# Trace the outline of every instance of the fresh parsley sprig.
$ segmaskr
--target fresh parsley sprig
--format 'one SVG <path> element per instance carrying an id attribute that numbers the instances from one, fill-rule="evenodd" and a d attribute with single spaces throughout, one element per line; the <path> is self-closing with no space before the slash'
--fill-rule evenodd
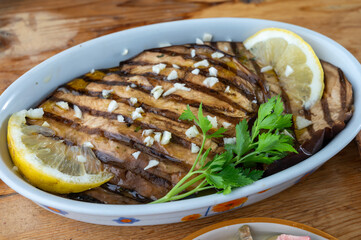
<path id="1" fill-rule="evenodd" d="M 213 157 L 213 159 L 207 162 L 207 160 L 212 148 L 204 149 L 205 145 L 207 139 L 223 137 L 223 133 L 228 130 L 221 128 L 211 134 L 207 134 L 212 127 L 212 123 L 203 115 L 202 104 L 199 106 L 197 117 L 193 114 L 188 105 L 180 117 L 181 120 L 193 121 L 201 130 L 203 139 L 199 152 L 190 170 L 165 196 L 151 203 L 159 203 L 177 200 L 184 198 L 195 193 L 209 189 L 215 189 L 226 194 L 230 193 L 234 187 L 235 188 L 248 185 L 261 178 L 264 171 L 255 169 L 257 163 L 270 164 L 275 161 L 284 157 L 290 152 L 297 152 L 292 145 L 294 139 L 282 132 L 292 126 L 292 114 L 283 114 L 284 108 L 280 97 L 273 97 L 265 103 L 260 105 L 257 118 L 253 124 L 250 132 L 248 128 L 248 123 L 245 119 L 236 125 L 236 144 L 226 144 L 224 152 Z"/>

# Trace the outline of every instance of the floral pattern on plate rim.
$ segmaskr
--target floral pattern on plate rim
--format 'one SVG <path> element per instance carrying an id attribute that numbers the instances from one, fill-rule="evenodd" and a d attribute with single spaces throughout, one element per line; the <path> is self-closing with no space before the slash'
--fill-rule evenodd
<path id="1" fill-rule="evenodd" d="M 182 222 L 191 221 L 201 218 L 203 216 L 200 214 L 193 214 L 186 216 L 181 219 Z"/>
<path id="2" fill-rule="evenodd" d="M 113 221 L 118 223 L 121 224 L 132 224 L 136 222 L 138 222 L 141 220 L 134 218 L 130 218 L 122 217 L 117 218 L 119 219 L 114 219 Z"/>

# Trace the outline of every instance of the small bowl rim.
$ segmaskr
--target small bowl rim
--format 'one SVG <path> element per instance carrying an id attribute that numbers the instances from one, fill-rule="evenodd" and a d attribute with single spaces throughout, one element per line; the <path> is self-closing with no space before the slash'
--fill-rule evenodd
<path id="1" fill-rule="evenodd" d="M 218 229 L 232 225 L 244 224 L 255 223 L 269 223 L 273 224 L 284 225 L 296 228 L 307 231 L 324 238 L 332 240 L 336 240 L 338 239 L 325 232 L 316 228 L 297 222 L 289 220 L 277 218 L 261 217 L 251 217 L 247 218 L 239 218 L 220 222 L 200 229 L 194 232 L 182 239 L 183 240 L 192 240 L 197 238 L 195 237 L 199 237 L 202 235 L 212 231 Z"/>

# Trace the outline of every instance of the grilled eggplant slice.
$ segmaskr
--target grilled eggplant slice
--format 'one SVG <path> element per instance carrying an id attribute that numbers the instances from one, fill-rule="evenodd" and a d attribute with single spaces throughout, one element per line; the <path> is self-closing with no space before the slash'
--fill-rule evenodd
<path id="1" fill-rule="evenodd" d="M 309 110 L 296 111 L 280 85 L 276 74 L 271 71 L 260 73 L 260 65 L 242 43 L 216 42 L 203 45 L 181 45 L 147 50 L 114 68 L 97 70 L 86 74 L 75 79 L 57 90 L 39 106 L 44 109 L 44 119 L 40 120 L 27 119 L 27 124 L 42 125 L 45 120 L 56 133 L 56 138 L 64 140 L 64 144 L 81 145 L 90 141 L 94 146 L 93 151 L 97 158 L 103 162 L 105 168 L 116 176 L 101 187 L 78 194 L 71 194 L 70 198 L 85 201 L 116 204 L 128 204 L 145 203 L 162 197 L 188 172 L 196 156 L 191 150 L 191 144 L 201 145 L 201 137 L 188 138 L 186 132 L 194 124 L 178 119 L 188 103 L 194 112 L 202 102 L 204 114 L 217 118 L 218 125 L 223 125 L 229 128 L 224 137 L 235 137 L 234 126 L 243 119 L 251 119 L 255 117 L 259 105 L 274 95 L 280 95 L 284 102 L 286 112 L 309 119 L 313 124 L 301 130 L 295 130 L 295 137 L 301 153 L 291 155 L 266 167 L 265 175 L 269 175 L 291 166 L 315 153 L 343 128 L 353 112 L 353 99 L 352 88 L 340 69 L 326 62 L 322 62 L 325 72 L 325 89 L 322 99 Z M 167 131 L 171 133 L 170 143 L 163 144 L 159 141 L 150 142 L 145 140 L 150 135 L 163 134 Z M 221 138 L 206 142 L 206 148 L 211 147 L 213 154 L 223 151 L 223 142 Z M 207 83 L 207 79 L 214 77 L 209 70 L 210 66 L 217 70 L 217 81 L 214 85 Z M 158 98 L 151 92 L 155 87 L 162 88 L 164 96 Z M 61 101 L 68 102 L 70 110 L 61 109 L 55 104 Z M 81 119 L 74 111 L 74 106 L 78 107 L 82 113 Z M 151 160 L 155 160 L 158 164 L 150 168 L 146 168 Z M 117 101 L 115 109 L 108 109 L 112 101 Z M 153 68 L 159 64 L 164 64 L 161 71 Z M 183 84 L 180 88 L 174 89 L 174 83 Z M 199 73 L 192 72 L 198 64 Z"/>

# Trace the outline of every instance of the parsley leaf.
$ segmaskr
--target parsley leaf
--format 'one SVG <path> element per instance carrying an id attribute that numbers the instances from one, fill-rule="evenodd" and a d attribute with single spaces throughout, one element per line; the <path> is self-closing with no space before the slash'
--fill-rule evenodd
<path id="1" fill-rule="evenodd" d="M 157 203 L 177 200 L 207 189 L 215 189 L 220 193 L 229 194 L 233 188 L 242 187 L 251 184 L 262 177 L 263 171 L 256 168 L 257 163 L 270 164 L 284 157 L 293 152 L 298 153 L 293 146 L 293 138 L 287 134 L 287 128 L 292 126 L 292 114 L 284 114 L 284 107 L 280 97 L 278 96 L 270 99 L 265 103 L 260 105 L 257 118 L 249 131 L 248 122 L 244 119 L 235 127 L 236 137 L 236 144 L 225 144 L 225 151 L 216 155 L 210 160 L 211 148 L 204 150 L 206 141 L 208 139 L 223 137 L 223 133 L 228 129 L 221 128 L 210 134 L 207 133 L 212 129 L 212 124 L 203 113 L 202 104 L 200 104 L 198 111 L 197 116 L 190 110 L 189 104 L 182 114 L 179 119 L 184 120 L 193 121 L 202 131 L 203 141 L 199 152 L 190 171 L 163 197 L 151 203 Z"/>
<path id="2" fill-rule="evenodd" d="M 226 145 L 225 147 L 227 151 L 231 151 L 238 156 L 236 157 L 238 158 L 248 152 L 250 148 L 251 138 L 249 134 L 248 128 L 248 124 L 246 120 L 245 119 L 240 122 L 240 123 L 236 125 L 236 144 L 230 145 Z"/>
<path id="3" fill-rule="evenodd" d="M 205 134 L 212 128 L 212 124 L 211 123 L 203 114 L 202 107 L 202 103 L 201 103 L 198 110 L 198 118 L 199 124 L 198 124 L 204 134 Z"/>
<path id="4" fill-rule="evenodd" d="M 184 111 L 179 118 L 181 120 L 196 121 L 197 121 L 197 119 L 193 113 L 190 109 L 189 105 L 187 105 L 187 109 L 185 110 Z"/>
<path id="5" fill-rule="evenodd" d="M 297 152 L 290 143 L 292 142 L 292 138 L 286 135 L 280 134 L 278 135 L 267 132 L 268 133 L 263 133 L 259 135 L 258 145 L 255 151 L 260 152 L 289 152 Z"/>
<path id="6" fill-rule="evenodd" d="M 209 135 L 207 135 L 207 138 L 216 138 L 223 137 L 223 136 L 222 134 L 228 130 L 222 127 L 215 132 Z"/>

